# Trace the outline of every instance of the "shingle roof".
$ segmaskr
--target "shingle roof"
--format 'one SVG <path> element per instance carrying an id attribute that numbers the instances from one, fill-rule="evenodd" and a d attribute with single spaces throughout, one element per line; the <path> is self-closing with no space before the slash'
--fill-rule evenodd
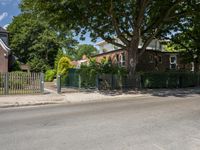
<path id="1" fill-rule="evenodd" d="M 0 27 L 0 32 L 3 33 L 1 32 L 6 33 L 8 32 L 2 27 Z"/>
<path id="2" fill-rule="evenodd" d="M 0 45 L 3 49 L 5 51 L 9 53 L 10 52 L 10 48 L 8 48 L 4 42 L 3 43 L 2 39 L 0 39 Z"/>

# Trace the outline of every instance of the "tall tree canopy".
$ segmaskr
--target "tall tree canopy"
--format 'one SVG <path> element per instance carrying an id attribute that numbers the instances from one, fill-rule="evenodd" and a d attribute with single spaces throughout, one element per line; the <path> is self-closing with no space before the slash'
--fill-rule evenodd
<path id="1" fill-rule="evenodd" d="M 193 62 L 195 67 L 195 71 L 199 71 L 200 55 L 200 18 L 200 14 L 198 13 L 191 18 L 186 21 L 188 22 L 183 23 L 178 26 L 180 32 L 172 36 L 170 44 L 171 48 L 172 47 L 178 51 L 182 52 L 183 60 L 184 61 L 188 63 L 189 63 Z M 196 8 L 194 9 L 199 10 L 199 6 L 198 5 L 193 7 Z"/>
<path id="2" fill-rule="evenodd" d="M 92 45 L 83 44 L 79 45 L 78 46 L 76 49 L 76 59 L 79 60 L 81 59 L 83 55 L 87 56 L 88 57 L 92 57 L 90 56 L 94 55 L 98 53 L 97 49 Z"/>
<path id="3" fill-rule="evenodd" d="M 58 50 L 64 47 L 66 49 L 72 49 L 76 43 L 68 33 L 66 34 L 62 34 L 62 35 L 56 30 L 52 28 L 48 25 L 46 21 L 42 20 L 43 21 L 40 20 L 31 13 L 23 12 L 22 10 L 22 14 L 14 18 L 12 23 L 8 26 L 8 30 L 10 34 L 10 46 L 14 55 L 18 58 L 20 62 L 26 63 L 30 64 L 32 72 L 33 71 L 45 71 L 46 69 L 54 66 L 54 60 L 57 54 Z"/>
<path id="4" fill-rule="evenodd" d="M 122 48 L 128 52 L 128 61 L 130 74 L 133 75 L 134 73 L 139 59 L 142 55 L 151 41 L 155 38 L 166 36 L 171 32 L 175 33 L 176 27 L 180 22 L 184 22 L 194 14 L 193 5 L 200 5 L 198 0 L 129 0 L 59 0 L 55 1 L 49 0 L 38 0 L 34 1 L 30 0 L 22 0 L 22 7 L 27 11 L 32 11 L 40 17 L 46 17 L 49 19 L 49 23 L 60 29 L 65 29 L 65 27 L 72 29 L 77 33 L 81 33 L 83 35 L 89 31 L 93 40 L 100 37 L 106 41 L 115 45 Z M 142 39 L 144 43 L 142 48 L 138 51 L 139 40 Z M 119 38 L 122 42 L 116 42 L 115 38 Z"/>

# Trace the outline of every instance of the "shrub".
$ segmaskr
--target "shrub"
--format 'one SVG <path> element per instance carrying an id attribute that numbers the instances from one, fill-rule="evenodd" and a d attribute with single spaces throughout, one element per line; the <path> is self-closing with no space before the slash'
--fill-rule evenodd
<path id="1" fill-rule="evenodd" d="M 47 70 L 45 73 L 45 81 L 48 82 L 52 82 L 54 78 L 56 75 L 56 70 L 52 69 L 53 70 Z"/>
<path id="2" fill-rule="evenodd" d="M 35 57 L 29 61 L 28 64 L 30 66 L 31 70 L 31 72 L 44 72 L 50 68 L 46 60 Z"/>
<path id="3" fill-rule="evenodd" d="M 19 61 L 15 61 L 12 65 L 11 67 L 11 71 L 20 71 L 21 70 L 20 66 L 20 62 Z"/>
<path id="4" fill-rule="evenodd" d="M 81 77 L 81 86 L 86 87 L 94 87 L 96 83 L 96 79 L 97 75 L 106 75 L 104 74 L 111 75 L 117 75 L 120 80 L 121 75 L 122 76 L 128 75 L 126 69 L 116 65 L 112 65 L 112 64 L 109 60 L 103 59 L 102 60 L 100 63 L 96 62 L 96 60 L 95 59 L 91 59 L 89 65 L 82 65 L 79 71 L 79 73 Z"/>
<path id="5" fill-rule="evenodd" d="M 141 75 L 142 81 L 142 86 L 145 88 L 176 88 L 193 87 L 199 85 L 200 83 L 199 84 L 200 75 L 195 73 L 189 72 L 153 72 L 149 73 L 144 73 Z"/>
<path id="6" fill-rule="evenodd" d="M 71 60 L 66 56 L 64 57 L 63 57 L 59 60 L 58 65 L 57 74 L 62 75 L 67 75 L 69 69 L 73 67 L 72 63 L 71 65 Z"/>

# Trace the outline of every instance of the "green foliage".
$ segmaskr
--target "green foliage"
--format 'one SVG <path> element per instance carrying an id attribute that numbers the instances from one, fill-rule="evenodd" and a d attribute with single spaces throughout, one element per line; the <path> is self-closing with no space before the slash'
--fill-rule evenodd
<path id="1" fill-rule="evenodd" d="M 14 55 L 18 58 L 19 61 L 25 64 L 29 62 L 33 62 L 36 57 L 38 59 L 46 63 L 44 65 L 50 66 L 52 69 L 54 66 L 54 61 L 58 52 L 59 49 L 65 48 L 65 52 L 71 49 L 73 49 L 77 42 L 76 41 L 72 39 L 72 37 L 71 33 L 67 31 L 64 33 L 59 33 L 59 31 L 54 29 L 55 28 L 50 27 L 46 20 L 41 20 L 29 11 L 23 11 L 22 9 L 22 13 L 18 16 L 14 17 L 13 21 L 12 22 L 8 27 L 10 42 L 10 46 Z M 35 66 L 31 65 L 31 69 L 35 71 Z"/>
<path id="2" fill-rule="evenodd" d="M 89 33 L 93 41 L 100 37 L 109 43 L 113 44 L 118 47 L 130 51 L 129 60 L 134 59 L 134 65 L 130 65 L 129 68 L 132 74 L 134 72 L 136 67 L 138 58 L 142 55 L 151 41 L 155 38 L 172 37 L 168 35 L 171 33 L 175 35 L 181 31 L 176 27 L 180 24 L 183 24 L 184 22 L 188 22 L 190 18 L 193 18 L 194 13 L 199 13 L 199 9 L 200 3 L 196 0 L 189 1 L 177 0 L 155 0 L 149 1 L 143 0 L 133 0 L 121 1 L 117 0 L 113 1 L 101 0 L 102 1 L 92 0 L 80 0 L 82 1 L 70 0 L 54 1 L 50 0 L 40 1 L 22 0 L 22 9 L 32 11 L 40 17 L 43 18 L 48 18 L 50 24 L 56 28 L 61 30 L 68 29 L 72 29 L 77 35 L 81 34 L 81 39 L 84 39 L 84 34 Z M 138 51 L 138 46 L 141 39 L 144 43 L 141 51 Z M 116 41 L 116 38 L 121 39 Z"/>
<path id="3" fill-rule="evenodd" d="M 87 58 L 91 57 L 93 55 L 97 54 L 97 50 L 93 45 L 81 44 L 83 45 L 78 45 L 78 48 L 76 48 L 76 54 L 75 58 L 76 60 L 80 60 L 81 59 L 83 55 L 87 56 Z"/>
<path id="4" fill-rule="evenodd" d="M 20 71 L 21 70 L 20 66 L 20 62 L 19 61 L 15 61 L 13 65 L 12 63 L 11 70 L 12 71 Z"/>
<path id="5" fill-rule="evenodd" d="M 105 59 L 101 59 L 103 60 L 99 63 L 95 61 L 97 60 L 93 59 L 91 59 L 88 65 L 82 65 L 79 71 L 79 73 L 81 77 L 81 83 L 83 87 L 94 87 L 96 83 L 96 77 L 97 75 L 110 74 L 110 75 L 113 74 L 120 76 L 124 76 L 127 75 L 127 70 L 124 68 L 118 66 L 112 65 L 110 61 Z"/>
<path id="6" fill-rule="evenodd" d="M 61 58 L 67 56 L 66 53 L 65 55 L 62 49 L 59 49 L 58 53 L 57 54 L 54 62 L 54 66 L 55 70 L 57 70 L 59 61 Z"/>
<path id="7" fill-rule="evenodd" d="M 189 63 L 194 62 L 195 66 L 195 71 L 197 72 L 199 71 L 200 59 L 200 35 L 200 29 L 199 31 L 200 25 L 200 17 L 199 13 L 193 15 L 193 18 L 184 23 L 180 24 L 178 27 L 181 32 L 177 34 L 172 36 L 171 43 L 170 43 L 172 47 L 173 47 L 180 52 L 181 52 L 182 57 L 182 61 L 185 63 Z M 194 8 L 195 10 L 195 7 Z"/>
<path id="8" fill-rule="evenodd" d="M 50 68 L 51 67 L 47 64 L 49 63 L 47 62 L 43 59 L 42 59 L 35 57 L 29 61 L 28 62 L 27 64 L 30 66 L 31 70 L 31 72 L 44 72 Z"/>
<path id="9" fill-rule="evenodd" d="M 48 82 L 52 82 L 53 81 L 55 76 L 56 76 L 56 70 L 52 69 L 51 70 L 47 70 L 45 73 L 45 81 Z"/>
<path id="10" fill-rule="evenodd" d="M 189 87 L 198 86 L 200 83 L 200 74 L 197 74 L 189 72 L 152 72 L 150 73 L 144 73 L 141 75 L 142 79 L 142 87 L 147 88 L 180 88 Z"/>
<path id="11" fill-rule="evenodd" d="M 69 69 L 73 67 L 72 63 L 71 65 L 71 60 L 66 56 L 63 57 L 59 60 L 58 65 L 57 74 L 60 75 L 67 75 Z"/>

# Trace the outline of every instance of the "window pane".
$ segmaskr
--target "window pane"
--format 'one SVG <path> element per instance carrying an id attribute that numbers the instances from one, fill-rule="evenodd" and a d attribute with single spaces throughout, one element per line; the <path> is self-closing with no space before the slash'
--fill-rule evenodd
<path id="1" fill-rule="evenodd" d="M 170 59 L 171 63 L 175 63 L 176 61 L 176 57 L 172 56 L 174 57 L 169 58 L 171 59 L 171 61 Z"/>
<path id="2" fill-rule="evenodd" d="M 176 69 L 176 64 L 171 64 L 171 69 Z"/>

